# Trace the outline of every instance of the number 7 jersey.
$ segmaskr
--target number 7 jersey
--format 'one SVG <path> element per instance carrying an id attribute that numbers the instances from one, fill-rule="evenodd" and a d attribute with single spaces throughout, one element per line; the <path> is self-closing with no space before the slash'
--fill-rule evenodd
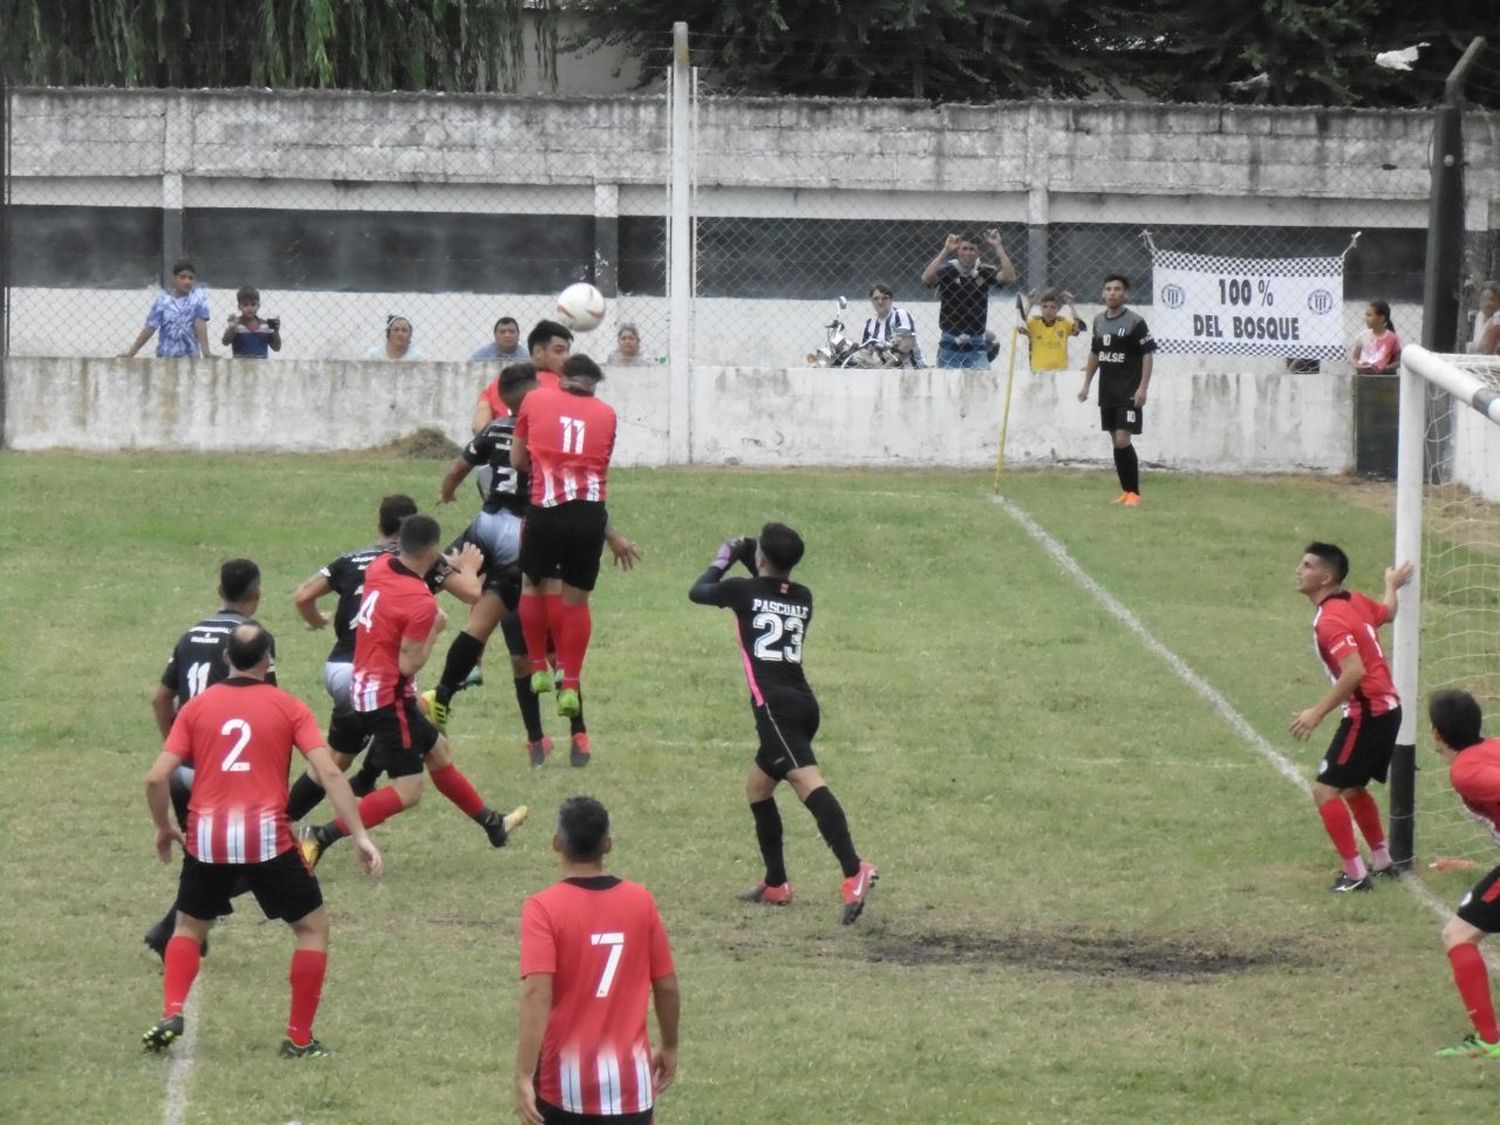
<path id="1" fill-rule="evenodd" d="M 799 583 L 768 577 L 723 579 L 719 567 L 710 567 L 688 593 L 694 602 L 728 608 L 735 613 L 741 656 L 754 703 L 761 704 L 767 695 L 784 689 L 812 694 L 803 670 L 802 657 L 803 644 L 813 611 L 812 591 Z"/>

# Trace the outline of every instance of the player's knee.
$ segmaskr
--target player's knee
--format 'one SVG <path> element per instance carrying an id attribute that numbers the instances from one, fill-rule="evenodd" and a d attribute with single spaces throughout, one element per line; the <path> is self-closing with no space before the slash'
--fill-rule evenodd
<path id="1" fill-rule="evenodd" d="M 1113 443 L 1115 448 L 1120 449 L 1128 448 L 1132 444 L 1131 435 L 1127 433 L 1119 432 L 1113 433 Z"/>
<path id="2" fill-rule="evenodd" d="M 330 750 L 331 755 L 340 772 L 346 772 L 355 759 L 356 754 L 335 750 Z"/>
<path id="3" fill-rule="evenodd" d="M 1482 938 L 1482 932 L 1455 916 L 1449 919 L 1442 932 L 1442 939 L 1445 950 L 1450 950 L 1466 944 L 1477 945 Z"/>
<path id="4" fill-rule="evenodd" d="M 402 803 L 403 809 L 409 809 L 415 806 L 421 799 L 422 789 L 420 774 L 396 779 L 391 782 L 391 788 L 396 792 Z"/>
<path id="5" fill-rule="evenodd" d="M 1340 796 L 1340 791 L 1320 782 L 1313 782 L 1311 792 L 1315 805 L 1320 806 Z"/>
<path id="6" fill-rule="evenodd" d="M 319 907 L 290 925 L 300 942 L 326 947 L 330 930 L 329 917 L 325 908 Z"/>

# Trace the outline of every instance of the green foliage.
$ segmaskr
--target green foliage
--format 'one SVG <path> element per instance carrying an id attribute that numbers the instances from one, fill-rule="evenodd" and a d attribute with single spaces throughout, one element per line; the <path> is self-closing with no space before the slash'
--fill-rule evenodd
<path id="1" fill-rule="evenodd" d="M 521 0 L 245 0 L 209 4 L 198 0 L 0 0 L 0 27 L 6 28 L 0 58 L 12 82 L 43 85 L 106 85 L 172 87 L 254 86 L 473 92 L 512 88 L 526 67 L 522 32 L 528 6 Z M 541 32 L 536 62 L 550 76 L 555 35 L 549 4 L 534 5 Z"/>
<path id="2" fill-rule="evenodd" d="M 675 19 L 688 22 L 695 60 L 710 88 L 744 93 L 927 98 L 940 101 L 983 101 L 1012 98 L 1117 96 L 1134 90 L 1169 101 L 1250 101 L 1276 104 L 1409 105 L 1433 102 L 1445 75 L 1472 37 L 1494 29 L 1492 3 L 1476 0 L 1416 6 L 1389 0 L 1219 0 L 1153 0 L 1089 3 L 1064 0 L 778 0 L 587 0 L 578 44 L 609 42 L 639 53 L 661 52 Z M 1424 41 L 1430 44 L 1410 74 L 1375 67 L 1374 54 Z M 1475 102 L 1494 104 L 1494 80 L 1473 89 Z M 1266 76 L 1246 89 L 1231 84 Z"/>

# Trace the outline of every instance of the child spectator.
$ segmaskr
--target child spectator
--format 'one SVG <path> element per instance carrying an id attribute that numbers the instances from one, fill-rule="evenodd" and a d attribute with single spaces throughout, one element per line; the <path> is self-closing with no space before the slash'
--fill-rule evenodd
<path id="1" fill-rule="evenodd" d="M 1382 300 L 1375 300 L 1367 306 L 1364 316 L 1367 327 L 1357 338 L 1351 353 L 1351 359 L 1357 372 L 1363 374 L 1387 374 L 1395 372 L 1399 363 L 1402 345 L 1391 321 L 1389 304 Z"/>
<path id="2" fill-rule="evenodd" d="M 154 334 L 158 334 L 156 356 L 163 358 L 183 358 L 212 357 L 209 347 L 206 325 L 210 317 L 207 299 L 203 289 L 195 286 L 196 272 L 191 260 L 183 259 L 174 263 L 172 287 L 157 296 L 150 309 L 144 325 L 130 348 L 123 354 L 124 358 L 134 357 Z"/>
<path id="3" fill-rule="evenodd" d="M 1066 292 L 1048 291 L 1041 294 L 1039 301 L 1036 293 L 1028 294 L 1028 309 L 1024 325 L 1018 325 L 1016 331 L 1027 336 L 1029 344 L 1030 367 L 1034 372 L 1067 370 L 1068 364 L 1068 339 L 1084 331 L 1084 326 L 1073 304 L 1072 294 Z M 1061 316 L 1060 312 L 1065 305 L 1070 315 Z"/>
<path id="4" fill-rule="evenodd" d="M 236 296 L 239 312 L 230 314 L 221 343 L 230 347 L 233 357 L 266 359 L 270 350 L 280 351 L 282 342 L 279 332 L 280 318 L 261 320 L 259 316 L 260 293 L 254 287 L 244 286 L 239 289 Z"/>

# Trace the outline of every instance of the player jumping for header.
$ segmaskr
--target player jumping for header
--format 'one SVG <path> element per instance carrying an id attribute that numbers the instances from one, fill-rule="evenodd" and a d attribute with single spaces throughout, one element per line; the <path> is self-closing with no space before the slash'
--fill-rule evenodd
<path id="1" fill-rule="evenodd" d="M 1394 877 L 1398 874 L 1388 850 L 1377 803 L 1366 788 L 1372 779 L 1384 783 L 1401 721 L 1401 705 L 1376 630 L 1396 617 L 1398 591 L 1409 582 L 1414 570 L 1410 564 L 1386 569 L 1382 602 L 1342 589 L 1350 566 L 1345 552 L 1330 543 L 1309 543 L 1295 572 L 1296 589 L 1318 608 L 1313 621 L 1316 649 L 1333 685 L 1316 704 L 1296 714 L 1289 728 L 1295 739 L 1306 740 L 1331 710 L 1341 707 L 1342 717 L 1311 790 L 1323 823 L 1344 868 L 1330 890 L 1339 893 L 1371 890 L 1373 881 L 1360 854 L 1354 832 L 1356 822 L 1369 847 L 1374 876 Z"/>
<path id="2" fill-rule="evenodd" d="M 811 590 L 790 578 L 804 554 L 804 541 L 791 527 L 775 522 L 766 524 L 759 537 L 725 541 L 713 562 L 688 591 L 691 602 L 733 609 L 761 744 L 747 777 L 746 790 L 765 867 L 765 879 L 741 897 L 746 901 L 774 905 L 790 904 L 792 893 L 784 863 L 782 823 L 774 797 L 775 786 L 785 779 L 816 820 L 820 832 L 842 867 L 843 924 L 851 924 L 859 917 L 878 877 L 877 868 L 856 853 L 843 809 L 820 774 L 811 743 L 820 725 L 819 705 L 802 669 L 802 647 L 812 614 Z M 724 580 L 725 571 L 738 559 L 756 576 Z"/>

